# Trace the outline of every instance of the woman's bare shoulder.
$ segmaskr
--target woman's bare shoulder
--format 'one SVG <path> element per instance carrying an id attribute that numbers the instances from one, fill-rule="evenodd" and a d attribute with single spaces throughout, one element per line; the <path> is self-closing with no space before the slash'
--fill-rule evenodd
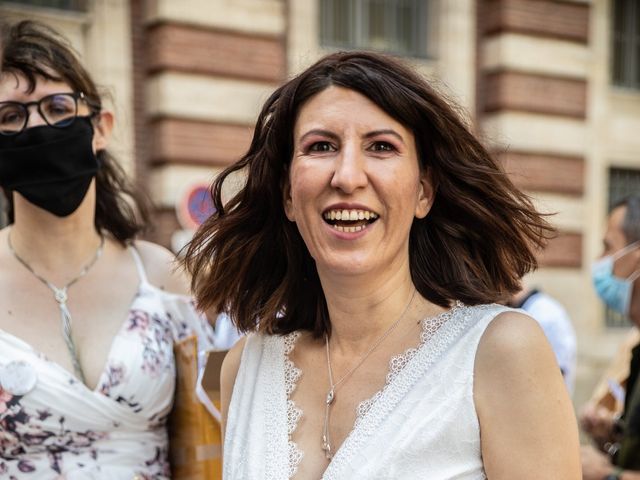
<path id="1" fill-rule="evenodd" d="M 150 242 L 142 240 L 136 240 L 133 244 L 139 253 L 143 263 L 148 279 L 149 283 L 159 288 L 168 292 L 189 295 L 189 283 L 187 275 L 177 261 L 175 255 L 163 246 Z"/>
<path id="2" fill-rule="evenodd" d="M 246 336 L 240 338 L 228 352 L 223 361 L 221 369 L 221 383 L 225 384 L 229 387 L 233 387 L 240 365 L 242 354 L 243 353 L 247 337 Z"/>
<path id="3" fill-rule="evenodd" d="M 229 351 L 225 357 L 221 366 L 220 379 L 221 404 L 222 422 L 222 428 L 223 434 L 225 433 L 229 407 L 235 383 L 240 366 L 243 353 L 247 337 L 246 336 L 239 339 L 233 347 Z"/>
<path id="4" fill-rule="evenodd" d="M 482 434 L 481 438 L 483 459 L 488 477 L 498 479 L 530 479 L 534 478 L 579 479 L 578 435 L 573 409 L 554 354 L 542 330 L 536 321 L 523 313 L 508 311 L 500 314 L 493 319 L 484 332 L 477 350 L 474 371 L 474 400 Z M 554 445 L 565 445 L 560 455 Z"/>
<path id="5" fill-rule="evenodd" d="M 508 310 L 496 316 L 487 327 L 480 340 L 476 354 L 474 370 L 474 391 L 477 405 L 481 414 L 485 407 L 493 406 L 502 402 L 519 401 L 525 396 L 531 398 L 547 388 L 549 384 L 560 385 L 564 391 L 561 373 L 554 354 L 540 326 L 534 319 L 523 313 Z"/>
<path id="6" fill-rule="evenodd" d="M 534 349 L 548 349 L 546 338 L 538 322 L 525 313 L 509 310 L 499 314 L 490 322 L 482 336 L 479 344 L 477 360 L 483 360 L 486 356 L 489 361 L 493 359 L 500 361 L 513 356 L 520 356 Z"/>

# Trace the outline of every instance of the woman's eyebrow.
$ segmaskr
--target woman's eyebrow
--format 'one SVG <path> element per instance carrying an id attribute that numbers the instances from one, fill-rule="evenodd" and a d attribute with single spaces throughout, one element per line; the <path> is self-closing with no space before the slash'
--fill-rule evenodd
<path id="1" fill-rule="evenodd" d="M 318 135 L 328 137 L 333 140 L 337 140 L 338 139 L 338 135 L 328 130 L 320 129 L 313 129 L 308 131 L 301 136 L 299 140 L 302 141 L 306 138 L 313 135 Z"/>
<path id="2" fill-rule="evenodd" d="M 379 129 L 381 130 L 376 130 L 368 132 L 364 135 L 364 138 L 371 138 L 379 135 L 388 134 L 395 136 L 404 146 L 405 142 L 402 136 L 394 130 L 392 129 Z"/>

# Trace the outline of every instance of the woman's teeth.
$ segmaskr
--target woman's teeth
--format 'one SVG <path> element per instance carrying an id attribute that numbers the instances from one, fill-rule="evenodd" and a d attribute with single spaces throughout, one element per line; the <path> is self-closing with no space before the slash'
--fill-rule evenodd
<path id="1" fill-rule="evenodd" d="M 326 211 L 323 215 L 325 221 L 333 226 L 334 229 L 341 232 L 353 233 L 358 232 L 364 229 L 378 218 L 378 214 L 372 211 L 355 209 L 348 210 L 344 209 L 342 210 L 337 209 Z"/>
<path id="2" fill-rule="evenodd" d="M 365 210 L 355 210 L 357 209 L 348 210 L 329 210 L 324 213 L 324 218 L 327 220 L 357 221 L 360 220 L 374 220 L 378 218 L 377 214 L 373 212 Z"/>

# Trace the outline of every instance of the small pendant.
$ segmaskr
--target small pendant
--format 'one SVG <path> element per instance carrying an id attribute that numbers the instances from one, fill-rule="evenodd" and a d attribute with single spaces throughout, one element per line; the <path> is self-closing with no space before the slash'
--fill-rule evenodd
<path id="1" fill-rule="evenodd" d="M 325 453 L 325 457 L 328 459 L 332 458 L 331 446 L 328 441 L 326 435 L 322 435 L 322 449 Z"/>
<path id="2" fill-rule="evenodd" d="M 335 396 L 334 391 L 332 388 L 328 393 L 326 399 L 326 403 L 327 405 L 331 405 L 333 403 Z"/>
<path id="3" fill-rule="evenodd" d="M 56 301 L 60 304 L 62 304 L 66 303 L 67 299 L 67 295 L 66 288 L 61 288 L 63 289 L 56 289 L 54 294 L 55 296 Z"/>

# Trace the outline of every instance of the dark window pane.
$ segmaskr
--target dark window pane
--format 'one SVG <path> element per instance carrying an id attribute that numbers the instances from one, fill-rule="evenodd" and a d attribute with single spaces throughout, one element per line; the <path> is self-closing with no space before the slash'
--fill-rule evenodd
<path id="1" fill-rule="evenodd" d="M 404 55 L 425 56 L 427 51 L 427 5 L 430 0 L 320 0 L 321 44 L 336 47 L 374 49 Z"/>
<path id="2" fill-rule="evenodd" d="M 626 0 L 614 0 L 614 28 L 615 32 L 623 33 L 625 29 L 626 8 L 627 4 Z"/>
<path id="3" fill-rule="evenodd" d="M 396 19 L 396 27 L 398 46 L 398 50 L 413 50 L 415 47 L 413 36 L 413 27 L 412 10 L 411 6 L 403 2 L 398 7 Z"/>
<path id="4" fill-rule="evenodd" d="M 27 5 L 46 8 L 50 8 L 71 11 L 87 12 L 89 8 L 89 0 L 14 0 L 10 1 L 5 1 L 0 3 L 11 3 L 23 5 Z"/>
<path id="5" fill-rule="evenodd" d="M 614 38 L 612 50 L 613 62 L 613 69 L 612 76 L 614 83 L 619 85 L 623 85 L 625 80 L 625 61 L 626 57 L 625 52 L 625 46 L 621 38 L 617 37 L 618 38 Z"/>
<path id="6" fill-rule="evenodd" d="M 366 32 L 363 39 L 364 46 L 379 50 L 393 50 L 393 41 L 392 32 L 388 32 L 387 23 L 388 14 L 384 0 L 370 0 L 368 3 L 368 20 L 366 26 Z"/>
<path id="7" fill-rule="evenodd" d="M 633 83 L 635 88 L 640 89 L 640 41 L 637 41 L 634 48 L 635 52 L 635 63 Z"/>
<path id="8" fill-rule="evenodd" d="M 625 87 L 640 88 L 640 2 L 636 0 L 613 0 L 613 9 L 611 54 L 612 58 L 611 69 L 611 77 L 614 84 Z"/>
<path id="9" fill-rule="evenodd" d="M 350 5 L 346 2 L 338 0 L 334 0 L 333 4 L 334 4 L 332 19 L 333 24 L 334 40 L 338 45 L 346 45 L 350 42 L 351 38 L 350 34 L 352 25 L 352 21 L 350 13 Z"/>

